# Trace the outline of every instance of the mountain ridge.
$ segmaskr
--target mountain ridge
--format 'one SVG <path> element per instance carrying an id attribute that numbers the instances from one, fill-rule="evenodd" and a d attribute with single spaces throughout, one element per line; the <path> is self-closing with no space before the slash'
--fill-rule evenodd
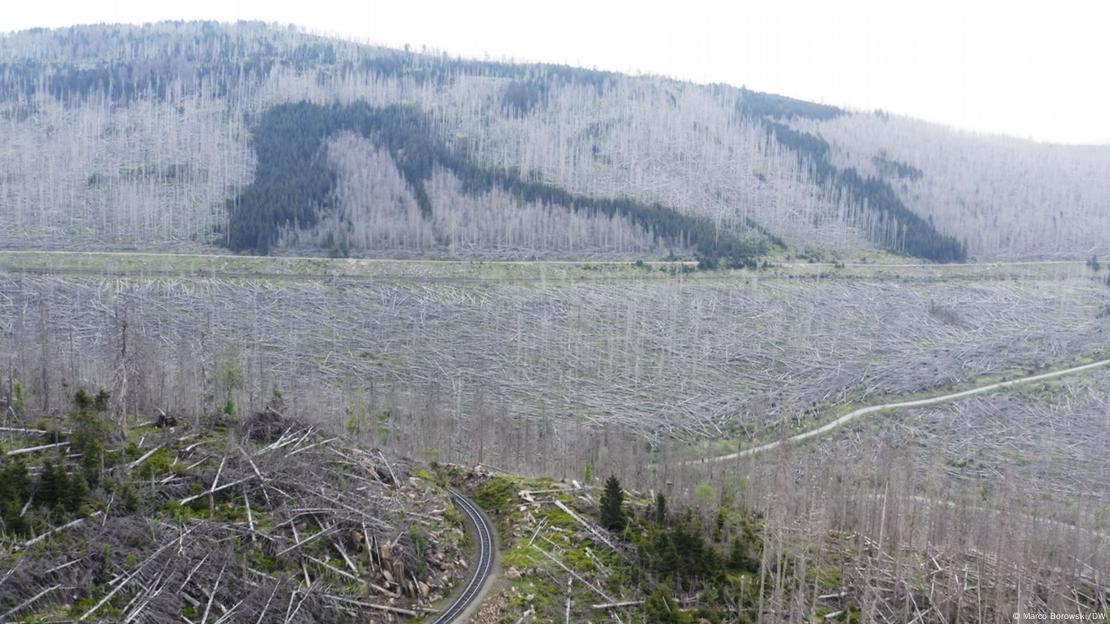
<path id="1" fill-rule="evenodd" d="M 11 150 L 0 154 L 0 215 L 21 227 L 0 239 L 7 246 L 167 247 L 225 245 L 235 202 L 254 183 L 256 126 L 268 109 L 282 104 L 409 106 L 420 111 L 443 148 L 488 171 L 497 171 L 580 198 L 660 207 L 686 222 L 661 245 L 656 228 L 621 213 L 564 215 L 560 202 L 530 202 L 511 194 L 477 193 L 442 170 L 393 189 L 389 163 L 357 140 L 329 138 L 325 167 L 336 180 L 331 194 L 288 209 L 314 225 L 318 208 L 331 206 L 325 229 L 309 230 L 296 220 L 262 224 L 277 233 L 274 251 L 439 257 L 727 257 L 736 253 L 684 244 L 696 222 L 709 222 L 717 237 L 758 246 L 784 246 L 799 254 L 850 253 L 875 248 L 937 261 L 1080 256 L 1105 249 L 1110 187 L 1097 176 L 1110 155 L 970 137 L 880 112 L 868 114 L 725 85 L 709 85 L 561 66 L 452 59 L 359 44 L 256 23 L 175 22 L 138 26 L 89 26 L 21 32 L 0 36 L 0 119 Z M 417 187 L 433 180 L 438 197 L 421 199 Z M 957 167 L 937 156 L 956 150 Z M 1021 185 L 1031 199 L 1014 201 Z"/>

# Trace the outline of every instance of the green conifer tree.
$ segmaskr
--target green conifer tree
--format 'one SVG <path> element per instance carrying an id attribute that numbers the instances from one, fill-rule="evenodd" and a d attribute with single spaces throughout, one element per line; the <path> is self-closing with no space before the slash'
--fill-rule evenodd
<path id="1" fill-rule="evenodd" d="M 615 532 L 623 531 L 627 523 L 623 507 L 624 494 L 620 484 L 616 477 L 611 475 L 606 482 L 604 491 L 601 497 L 601 524 L 608 529 Z"/>
<path id="2" fill-rule="evenodd" d="M 651 624 L 682 624 L 689 620 L 680 609 L 669 586 L 665 583 L 660 583 L 649 596 L 644 605 L 645 621 Z"/>
<path id="3" fill-rule="evenodd" d="M 667 503 L 664 495 L 661 492 L 656 494 L 654 517 L 656 523 L 660 525 L 665 524 L 667 517 Z"/>

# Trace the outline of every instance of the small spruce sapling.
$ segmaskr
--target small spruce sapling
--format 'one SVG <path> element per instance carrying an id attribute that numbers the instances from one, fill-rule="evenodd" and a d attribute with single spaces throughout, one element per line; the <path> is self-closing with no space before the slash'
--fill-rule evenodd
<path id="1" fill-rule="evenodd" d="M 604 491 L 601 497 L 601 524 L 610 531 L 619 532 L 623 531 L 627 524 L 623 506 L 624 495 L 620 484 L 616 477 L 611 475 L 606 482 Z"/>

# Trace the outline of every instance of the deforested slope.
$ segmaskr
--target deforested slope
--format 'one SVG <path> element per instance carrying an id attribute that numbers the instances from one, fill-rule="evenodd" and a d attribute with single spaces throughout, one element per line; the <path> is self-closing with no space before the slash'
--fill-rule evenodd
<path id="1" fill-rule="evenodd" d="M 927 124 L 853 112 L 723 85 L 706 85 L 557 66 L 480 62 L 373 47 L 262 24 L 165 23 L 143 26 L 94 26 L 12 33 L 0 39 L 0 217 L 13 226 L 0 233 L 3 246 L 214 250 L 220 246 L 257 252 L 446 257 L 650 257 L 707 255 L 689 237 L 784 246 L 798 253 L 885 249 L 940 262 L 978 257 L 1084 256 L 1105 249 L 1107 187 L 1095 172 L 1104 169 L 1105 151 L 961 135 Z M 282 106 L 411 111 L 412 130 L 387 147 L 362 132 L 366 147 L 329 131 L 295 162 L 321 184 L 286 193 L 294 178 L 266 177 L 264 126 Z M 266 243 L 234 244 L 239 201 L 254 194 L 278 202 L 273 215 L 250 215 Z M 434 166 L 414 177 L 405 165 L 418 145 L 438 145 Z M 649 220 L 617 205 L 663 211 Z M 492 174 L 492 183 L 474 184 L 474 171 Z M 1031 162 L 1053 165 L 1030 176 Z M 385 194 L 366 200 L 365 187 Z M 1022 232 L 1051 231 L 1035 240 Z"/>
<path id="2" fill-rule="evenodd" d="M 266 111 L 252 135 L 258 159 L 253 182 L 229 202 L 226 244 L 234 250 L 268 253 L 273 245 L 289 241 L 289 234 L 316 229 L 320 220 L 330 218 L 332 227 L 323 230 L 326 245 L 343 256 L 363 241 L 353 234 L 356 223 L 363 234 L 387 233 L 412 241 L 414 252 L 440 245 L 461 250 L 531 250 L 533 254 L 559 248 L 557 237 L 576 234 L 584 253 L 596 248 L 614 253 L 665 247 L 672 253 L 690 248 L 704 258 L 719 258 L 738 264 L 751 264 L 768 247 L 764 241 L 746 241 L 727 231 L 720 231 L 706 218 L 688 215 L 664 206 L 623 199 L 601 199 L 571 194 L 560 188 L 522 179 L 516 171 L 482 167 L 438 142 L 419 111 L 408 107 L 373 108 L 363 103 L 327 107 L 304 103 L 276 106 Z M 368 201 L 366 214 L 355 213 L 357 193 L 336 195 L 338 181 L 333 161 L 319 155 L 324 148 L 342 153 L 344 145 L 324 142 L 341 132 L 352 134 L 355 141 L 346 147 L 358 150 L 360 137 L 388 153 L 391 162 L 378 162 L 378 169 L 394 180 L 394 201 Z M 388 208 L 399 205 L 407 218 L 394 223 L 400 232 L 389 232 L 383 227 L 372 228 L 365 222 L 377 218 L 377 209 Z M 541 236 L 522 228 L 497 228 L 497 216 L 510 216 L 513 209 L 522 216 L 532 216 Z M 550 225 L 536 214 L 551 216 L 581 215 L 581 223 L 603 223 L 604 229 L 584 232 L 567 219 Z M 470 221 L 481 219 L 481 212 L 490 212 L 487 227 L 467 228 Z M 360 176 L 361 170 L 356 164 L 346 170 L 345 183 Z M 420 219 L 403 207 L 416 206 Z M 465 198 L 474 198 L 481 205 L 470 205 Z"/>
<path id="3" fill-rule="evenodd" d="M 489 461 L 507 469 L 572 474 L 583 461 L 724 438 L 749 444 L 805 428 L 827 408 L 910 395 L 976 379 L 1069 360 L 1108 347 L 1110 293 L 1103 279 L 1079 264 L 1018 279 L 993 272 L 943 279 L 909 269 L 904 276 L 869 276 L 867 271 L 778 277 L 751 270 L 721 275 L 670 273 L 626 263 L 622 266 L 584 265 L 562 279 L 555 268 L 522 279 L 498 279 L 499 267 L 472 266 L 457 276 L 427 265 L 406 275 L 345 278 L 327 274 L 241 273 L 233 267 L 207 277 L 164 275 L 99 275 L 110 266 L 75 274 L 9 274 L 0 281 L 0 343 L 31 402 L 46 410 L 64 400 L 65 389 L 81 382 L 113 388 L 127 409 L 145 412 L 157 408 L 195 414 L 216 410 L 227 395 L 247 409 L 258 409 L 275 387 L 289 398 L 289 414 L 321 417 L 413 454 L 433 453 L 449 461 Z M 228 366 L 240 373 L 236 385 L 223 379 Z"/>

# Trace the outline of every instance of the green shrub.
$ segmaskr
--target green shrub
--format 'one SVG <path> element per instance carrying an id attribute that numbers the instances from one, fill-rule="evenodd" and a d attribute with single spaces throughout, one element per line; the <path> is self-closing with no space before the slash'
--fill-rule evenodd
<path id="1" fill-rule="evenodd" d="M 151 479 L 169 472 L 172 464 L 171 454 L 165 449 L 158 449 L 146 459 L 137 467 L 136 474 L 144 479 Z"/>
<path id="2" fill-rule="evenodd" d="M 494 477 L 481 486 L 474 494 L 474 500 L 483 508 L 489 511 L 506 513 L 512 510 L 515 498 L 515 490 L 514 483 L 506 477 Z"/>

